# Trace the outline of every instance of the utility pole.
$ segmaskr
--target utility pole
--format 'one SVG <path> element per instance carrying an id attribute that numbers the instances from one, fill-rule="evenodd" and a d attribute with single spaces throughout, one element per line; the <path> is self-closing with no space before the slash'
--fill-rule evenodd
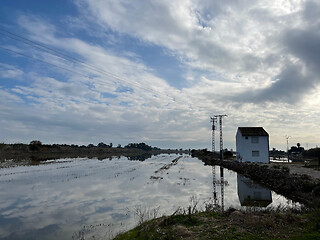
<path id="1" fill-rule="evenodd" d="M 214 115 L 214 117 L 219 118 L 220 134 L 220 160 L 223 160 L 223 141 L 222 126 L 222 118 L 228 116 L 224 114 L 225 115 Z"/>
<path id="2" fill-rule="evenodd" d="M 211 117 L 212 127 L 212 153 L 215 153 L 215 134 L 217 119 L 217 117 L 213 116 L 215 117 Z"/>
<path id="3" fill-rule="evenodd" d="M 216 176 L 215 165 L 212 166 L 213 183 L 213 194 L 214 204 L 216 207 L 217 203 L 217 195 L 216 184 L 217 184 L 216 180 Z"/>
<path id="4" fill-rule="evenodd" d="M 285 135 L 284 137 L 286 138 L 287 146 L 287 153 L 288 163 L 289 161 L 289 138 L 292 136 Z"/>
<path id="5" fill-rule="evenodd" d="M 211 117 L 212 127 L 212 154 L 216 153 L 215 152 L 215 134 L 217 119 L 217 117 Z M 213 183 L 213 192 L 214 204 L 216 207 L 217 203 L 217 198 L 216 181 L 216 172 L 215 165 L 212 166 Z"/>
<path id="6" fill-rule="evenodd" d="M 221 165 L 220 168 L 220 174 L 221 186 L 220 184 L 221 188 L 221 208 L 223 212 L 224 210 L 224 183 L 225 185 L 224 176 L 224 169 Z"/>
<path id="7" fill-rule="evenodd" d="M 226 115 L 213 115 L 215 116 L 211 117 L 212 127 L 212 150 L 213 154 L 215 151 L 215 133 L 217 120 L 219 117 L 220 137 L 220 160 L 223 160 L 223 142 L 222 123 L 222 118 L 228 116 Z M 224 209 L 224 168 L 222 167 L 220 167 L 220 177 L 221 197 L 221 207 L 223 211 Z M 215 206 L 217 202 L 217 196 L 216 181 L 216 177 L 215 166 L 212 166 L 213 182 L 213 188 L 214 202 Z"/>

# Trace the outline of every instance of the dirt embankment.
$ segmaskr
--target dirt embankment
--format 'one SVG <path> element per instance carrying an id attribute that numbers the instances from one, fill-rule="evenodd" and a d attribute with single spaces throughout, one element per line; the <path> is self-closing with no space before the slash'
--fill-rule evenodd
<path id="1" fill-rule="evenodd" d="M 316 204 L 319 208 L 320 204 L 320 181 L 305 174 L 300 175 L 298 174 L 291 174 L 290 169 L 286 166 L 277 165 L 277 167 L 268 164 L 248 163 L 240 163 L 233 160 L 226 160 L 222 161 L 215 155 L 210 152 L 201 150 L 203 151 L 193 151 L 193 155 L 201 160 L 208 165 L 219 165 L 239 173 L 250 178 L 276 192 L 295 201 L 306 204 L 308 206 L 313 206 Z"/>

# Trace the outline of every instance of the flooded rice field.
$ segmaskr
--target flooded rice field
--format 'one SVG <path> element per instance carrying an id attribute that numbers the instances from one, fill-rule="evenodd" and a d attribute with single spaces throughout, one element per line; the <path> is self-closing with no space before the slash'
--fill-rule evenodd
<path id="1" fill-rule="evenodd" d="M 128 230 L 136 225 L 139 221 L 171 214 L 179 208 L 186 208 L 191 204 L 190 199 L 199 201 L 199 208 L 204 207 L 205 202 L 210 202 L 218 204 L 225 209 L 230 207 L 241 208 L 256 206 L 267 207 L 290 206 L 300 206 L 275 193 L 256 184 L 249 179 L 229 170 L 218 167 L 204 166 L 200 160 L 186 155 L 170 155 L 164 154 L 151 157 L 144 161 L 131 161 L 124 157 L 99 160 L 95 159 L 61 159 L 34 166 L 20 166 L 0 169 L 0 239 L 109 239 L 119 232 Z"/>

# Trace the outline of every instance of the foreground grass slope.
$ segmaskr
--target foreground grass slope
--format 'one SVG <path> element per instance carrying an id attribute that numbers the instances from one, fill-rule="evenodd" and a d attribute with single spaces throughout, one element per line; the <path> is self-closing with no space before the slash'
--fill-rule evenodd
<path id="1" fill-rule="evenodd" d="M 298 213 L 273 211 L 255 212 L 245 212 L 231 209 L 224 213 L 210 212 L 203 212 L 192 214 L 183 214 L 159 218 L 146 222 L 127 232 L 117 236 L 114 240 L 135 239 L 164 239 L 168 240 L 173 239 L 264 239 L 320 239 L 320 211 L 319 209 L 297 214 Z"/>

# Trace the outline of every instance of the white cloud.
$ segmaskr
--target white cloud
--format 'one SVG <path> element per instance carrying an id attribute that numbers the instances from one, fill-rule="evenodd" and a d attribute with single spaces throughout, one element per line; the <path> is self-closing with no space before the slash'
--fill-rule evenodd
<path id="1" fill-rule="evenodd" d="M 23 76 L 23 71 L 16 67 L 8 64 L 0 63 L 0 77 L 7 79 L 10 79 L 21 80 L 22 74 Z"/>
<path id="2" fill-rule="evenodd" d="M 6 93 L 12 96 L 23 96 L 31 115 L 14 112 L 17 123 L 27 117 L 26 128 L 30 127 L 41 136 L 45 137 L 45 128 L 49 126 L 54 129 L 52 139 L 58 139 L 63 132 L 67 132 L 69 136 L 62 139 L 73 142 L 103 141 L 107 138 L 122 144 L 140 139 L 147 139 L 155 144 L 173 145 L 177 142 L 186 142 L 184 146 L 210 146 L 210 115 L 224 113 L 229 115 L 225 123 L 225 134 L 229 147 L 234 147 L 234 134 L 238 126 L 264 126 L 270 134 L 272 144 L 283 147 L 285 143 L 282 137 L 290 132 L 298 139 L 304 137 L 306 128 L 315 127 L 319 113 L 316 109 L 319 78 L 318 64 L 319 60 L 318 48 L 319 44 L 317 12 L 320 8 L 316 1 L 238 1 L 232 0 L 222 1 L 189 0 L 185 1 L 126 1 L 118 0 L 98 1 L 76 0 L 80 15 L 72 17 L 67 17 L 63 20 L 74 33 L 68 34 L 48 20 L 33 15 L 24 15 L 19 18 L 19 24 L 25 30 L 28 37 L 80 59 L 84 62 L 82 66 L 35 50 L 28 52 L 53 64 L 70 69 L 80 74 L 50 67 L 44 70 L 35 64 L 34 68 L 27 73 L 28 78 L 32 83 L 26 86 L 18 85 Z M 161 78 L 155 75 L 155 69 L 148 68 L 139 52 L 117 51 L 106 47 L 101 40 L 114 44 L 128 36 L 149 47 L 156 46 L 162 48 L 186 67 L 185 84 L 180 91 L 169 85 L 170 79 Z M 79 29 L 86 30 L 89 35 L 100 39 L 99 43 L 89 41 L 81 35 L 76 34 Z M 308 136 L 316 143 L 318 133 L 315 131 Z M 95 71 L 88 64 L 102 70 Z M 307 111 L 309 118 L 304 118 Z M 307 121 L 300 121 L 301 117 Z"/>

